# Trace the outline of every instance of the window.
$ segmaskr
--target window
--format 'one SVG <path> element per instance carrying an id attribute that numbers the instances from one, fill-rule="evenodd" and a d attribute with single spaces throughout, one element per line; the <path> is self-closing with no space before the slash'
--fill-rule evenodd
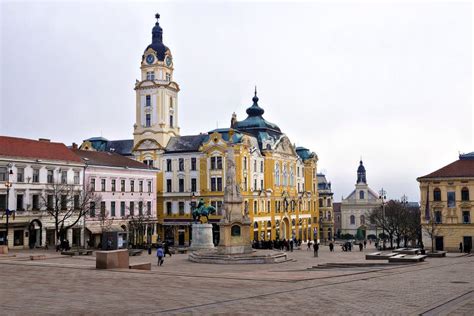
<path id="1" fill-rule="evenodd" d="M 151 106 L 151 95 L 146 95 L 146 101 L 145 106 Z"/>
<path id="2" fill-rule="evenodd" d="M 183 158 L 179 158 L 178 161 L 179 172 L 180 171 L 184 171 L 184 160 Z"/>
<path id="3" fill-rule="evenodd" d="M 359 191 L 359 199 L 364 199 L 364 191 Z"/>
<path id="4" fill-rule="evenodd" d="M 218 156 L 216 157 L 211 157 L 211 169 L 214 170 L 221 170 L 222 168 L 222 157 Z"/>
<path id="5" fill-rule="evenodd" d="M 39 196 L 38 194 L 34 194 L 33 196 L 32 194 L 32 209 L 35 210 L 39 210 Z"/>
<path id="6" fill-rule="evenodd" d="M 257 172 L 257 162 L 258 161 L 254 160 L 254 172 Z"/>
<path id="7" fill-rule="evenodd" d="M 0 167 L 0 181 L 7 181 L 8 179 L 8 171 L 6 167 Z"/>
<path id="8" fill-rule="evenodd" d="M 211 180 L 211 191 L 216 191 L 216 178 L 212 177 Z"/>
<path id="9" fill-rule="evenodd" d="M 447 201 L 448 207 L 455 207 L 455 192 L 453 191 L 449 192 L 447 192 Z"/>
<path id="10" fill-rule="evenodd" d="M 222 191 L 222 179 L 223 178 L 219 177 L 215 179 L 217 179 L 217 191 Z"/>
<path id="11" fill-rule="evenodd" d="M 62 184 L 66 184 L 67 182 L 67 171 L 61 171 L 61 182 Z"/>
<path id="12" fill-rule="evenodd" d="M 194 171 L 196 170 L 196 158 L 192 157 L 194 158 L 191 158 L 191 170 Z"/>
<path id="13" fill-rule="evenodd" d="M 253 207 L 254 214 L 257 214 L 258 212 L 258 203 L 255 199 Z"/>
<path id="14" fill-rule="evenodd" d="M 355 225 L 355 217 L 356 216 L 352 215 L 350 217 L 350 223 L 351 225 Z"/>
<path id="15" fill-rule="evenodd" d="M 170 115 L 169 119 L 169 123 L 170 127 L 173 127 L 173 115 Z"/>
<path id="16" fill-rule="evenodd" d="M 32 178 L 33 183 L 39 183 L 39 169 L 33 169 L 33 180 Z"/>
<path id="17" fill-rule="evenodd" d="M 76 208 L 76 210 L 80 208 L 80 196 L 76 194 L 75 196 L 74 194 L 73 202 L 73 206 L 75 210 Z"/>
<path id="18" fill-rule="evenodd" d="M 191 203 L 190 201 L 190 205 L 191 213 L 194 209 L 195 211 L 196 206 L 196 202 L 192 201 Z"/>
<path id="19" fill-rule="evenodd" d="M 90 181 L 90 189 L 91 191 L 95 191 L 95 178 L 91 178 Z"/>
<path id="20" fill-rule="evenodd" d="M 441 224 L 442 222 L 442 216 L 441 211 L 436 211 L 434 212 L 435 222 L 437 224 Z"/>
<path id="21" fill-rule="evenodd" d="M 125 208 L 126 210 L 125 202 L 121 202 L 120 205 L 120 216 L 124 217 L 125 215 Z"/>
<path id="22" fill-rule="evenodd" d="M 145 119 L 146 119 L 145 126 L 146 127 L 150 127 L 151 125 L 151 114 L 147 113 Z"/>
<path id="23" fill-rule="evenodd" d="M 67 208 L 68 201 L 67 200 L 67 195 L 61 195 L 60 200 L 61 210 L 66 210 Z"/>
<path id="24" fill-rule="evenodd" d="M 153 160 L 149 159 L 145 159 L 144 161 L 143 159 L 143 163 L 148 166 L 153 167 Z"/>
<path id="25" fill-rule="evenodd" d="M 365 217 L 366 216 L 362 215 L 360 217 L 360 223 L 361 225 L 365 225 Z"/>
<path id="26" fill-rule="evenodd" d="M 441 201 L 441 190 L 439 188 L 435 188 L 433 192 L 433 200 L 436 201 Z"/>
<path id="27" fill-rule="evenodd" d="M 178 208 L 179 214 L 180 216 L 184 215 L 184 202 L 179 202 L 178 204 Z"/>
<path id="28" fill-rule="evenodd" d="M 111 191 L 114 192 L 116 191 L 116 181 L 117 180 L 113 179 L 111 181 Z"/>
<path id="29" fill-rule="evenodd" d="M 130 180 L 130 192 L 134 192 L 134 180 Z"/>
<path id="30" fill-rule="evenodd" d="M 264 171 L 264 164 L 262 160 L 260 163 L 260 172 L 263 173 Z"/>
<path id="31" fill-rule="evenodd" d="M 167 159 L 166 162 L 166 167 L 167 165 L 166 170 L 167 172 L 171 172 L 172 170 L 172 161 L 171 159 Z"/>
<path id="32" fill-rule="evenodd" d="M 102 201 L 100 205 L 100 213 L 102 218 L 105 218 L 106 216 L 106 202 L 104 201 Z"/>
<path id="33" fill-rule="evenodd" d="M 132 216 L 134 216 L 134 203 L 132 200 L 129 204 L 129 214 Z"/>
<path id="34" fill-rule="evenodd" d="M 283 166 L 283 186 L 287 186 L 287 177 L 288 175 L 287 170 L 287 166 L 285 166 L 287 165 Z"/>
<path id="35" fill-rule="evenodd" d="M 278 186 L 280 185 L 280 172 L 279 165 L 280 164 L 276 163 L 274 172 L 275 178 L 275 185 Z"/>
<path id="36" fill-rule="evenodd" d="M 172 202 L 167 202 L 166 205 L 166 214 L 168 215 L 172 215 Z"/>
<path id="37" fill-rule="evenodd" d="M 294 170 L 291 166 L 290 169 L 290 185 L 292 188 L 295 184 L 293 183 L 295 182 L 294 179 Z"/>
<path id="38" fill-rule="evenodd" d="M 247 157 L 244 157 L 244 170 L 247 170 Z"/>
<path id="39" fill-rule="evenodd" d="M 247 191 L 248 187 L 247 177 L 245 175 L 244 180 L 244 191 Z"/>
<path id="40" fill-rule="evenodd" d="M 257 179 L 254 179 L 254 191 L 257 191 Z"/>
<path id="41" fill-rule="evenodd" d="M 48 170 L 47 173 L 47 183 L 53 183 L 54 178 L 53 171 L 54 170 Z"/>
<path id="42" fill-rule="evenodd" d="M 331 202 L 332 204 L 331 199 L 328 199 L 327 202 L 327 206 L 330 207 L 331 207 Z"/>
<path id="43" fill-rule="evenodd" d="M 142 193 L 143 191 L 143 182 L 141 179 L 139 182 L 139 192 Z"/>
<path id="44" fill-rule="evenodd" d="M 17 168 L 17 182 L 24 182 L 24 168 Z"/>
<path id="45" fill-rule="evenodd" d="M 95 202 L 90 202 L 90 217 L 95 217 L 96 213 L 95 215 Z"/>
<path id="46" fill-rule="evenodd" d="M 319 207 L 323 207 L 323 199 L 320 198 L 319 201 Z"/>
<path id="47" fill-rule="evenodd" d="M 148 193 L 151 193 L 152 191 L 152 182 L 150 181 L 149 180 L 147 185 L 148 187 Z"/>
<path id="48" fill-rule="evenodd" d="M 18 194 L 17 197 L 17 208 L 15 208 L 19 211 L 20 211 L 24 210 L 24 206 L 23 202 L 24 202 L 23 196 L 22 194 Z"/>
<path id="49" fill-rule="evenodd" d="M 143 214 L 143 202 L 141 201 L 139 202 L 138 203 L 138 212 L 141 217 Z"/>
<path id="50" fill-rule="evenodd" d="M 169 100 L 169 104 L 170 108 L 173 108 L 173 99 L 170 95 Z"/>
<path id="51" fill-rule="evenodd" d="M 184 179 L 180 178 L 179 181 L 179 192 L 184 192 Z"/>
<path id="52" fill-rule="evenodd" d="M 101 190 L 102 192 L 106 191 L 106 179 L 101 179 Z"/>
<path id="53" fill-rule="evenodd" d="M 167 192 L 172 192 L 172 181 L 171 179 L 167 179 L 166 182 Z"/>
<path id="54" fill-rule="evenodd" d="M 211 201 L 211 206 L 213 206 L 216 210 L 216 215 L 222 215 L 222 201 Z"/>
<path id="55" fill-rule="evenodd" d="M 270 213 L 271 209 L 271 203 L 269 199 L 267 202 L 267 212 Z"/>
<path id="56" fill-rule="evenodd" d="M 24 234 L 23 230 L 14 230 L 14 246 L 23 246 L 24 242 L 24 238 L 23 240 Z"/>
<path id="57" fill-rule="evenodd" d="M 151 201 L 147 201 L 147 215 L 149 215 L 150 217 L 151 213 L 151 209 L 152 205 Z"/>
<path id="58" fill-rule="evenodd" d="M 125 180 L 121 180 L 121 192 L 125 192 Z"/>
<path id="59" fill-rule="evenodd" d="M 54 207 L 54 199 L 53 195 L 47 195 L 47 208 L 48 210 L 52 210 Z"/>
<path id="60" fill-rule="evenodd" d="M 461 190 L 461 200 L 464 201 L 469 201 L 469 189 L 465 187 Z"/>
<path id="61" fill-rule="evenodd" d="M 171 75 L 168 73 L 166 73 L 166 81 L 171 81 Z"/>
<path id="62" fill-rule="evenodd" d="M 192 192 L 196 192 L 197 190 L 197 182 L 196 178 L 191 178 L 191 190 Z"/>
<path id="63" fill-rule="evenodd" d="M 116 203 L 117 202 L 113 201 L 111 203 L 111 217 L 115 217 L 116 215 Z"/>
<path id="64" fill-rule="evenodd" d="M 462 212 L 463 224 L 470 224 L 470 211 L 464 211 Z"/>
<path id="65" fill-rule="evenodd" d="M 263 190 L 264 190 L 264 180 L 262 180 L 264 179 L 260 180 L 260 189 Z"/>
<path id="66" fill-rule="evenodd" d="M 80 175 L 79 171 L 74 171 L 74 184 L 79 184 L 80 182 Z"/>

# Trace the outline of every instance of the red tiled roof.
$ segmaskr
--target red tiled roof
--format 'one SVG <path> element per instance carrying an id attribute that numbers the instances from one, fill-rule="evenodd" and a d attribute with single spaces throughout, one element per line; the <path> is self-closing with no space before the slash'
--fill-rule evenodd
<path id="1" fill-rule="evenodd" d="M 446 166 L 427 175 L 417 178 L 420 180 L 430 178 L 448 178 L 455 177 L 457 178 L 474 177 L 474 160 L 470 159 L 462 160 L 462 159 L 454 162 Z"/>
<path id="2" fill-rule="evenodd" d="M 90 165 L 102 166 L 121 167 L 125 168 L 126 167 L 130 168 L 154 170 L 154 168 L 142 163 L 113 152 L 104 152 L 84 150 L 74 149 L 70 150 L 85 162 Z"/>
<path id="3" fill-rule="evenodd" d="M 66 161 L 81 163 L 81 159 L 69 150 L 63 143 L 59 143 L 20 138 L 5 136 L 0 136 L 0 156 L 4 156 L 20 158 L 29 158 L 42 159 Z"/>

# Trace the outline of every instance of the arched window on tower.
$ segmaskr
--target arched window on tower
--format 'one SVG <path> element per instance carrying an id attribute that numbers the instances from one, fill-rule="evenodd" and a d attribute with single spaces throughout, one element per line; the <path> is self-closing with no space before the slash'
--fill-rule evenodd
<path id="1" fill-rule="evenodd" d="M 170 115 L 170 119 L 169 117 L 170 122 L 169 123 L 170 127 L 173 127 L 173 122 L 174 124 L 173 119 L 173 115 Z"/>
<path id="2" fill-rule="evenodd" d="M 359 197 L 360 199 L 364 199 L 365 196 L 364 191 L 359 191 Z"/>
<path id="3" fill-rule="evenodd" d="M 351 225 L 355 225 L 355 217 L 356 216 L 352 215 L 350 217 L 350 223 Z"/>

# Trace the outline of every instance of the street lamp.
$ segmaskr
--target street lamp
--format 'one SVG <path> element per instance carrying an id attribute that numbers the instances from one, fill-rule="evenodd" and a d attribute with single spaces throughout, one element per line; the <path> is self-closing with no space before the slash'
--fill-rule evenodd
<path id="1" fill-rule="evenodd" d="M 12 186 L 12 182 L 10 182 L 10 175 L 13 175 L 13 172 L 11 168 L 12 164 L 9 164 L 8 167 L 7 178 L 5 184 L 7 194 L 6 195 L 6 208 L 5 212 L 6 216 L 6 232 L 5 243 L 8 249 L 8 241 L 9 223 L 9 217 L 11 212 L 9 209 L 9 191 Z"/>
<path id="2" fill-rule="evenodd" d="M 383 247 L 384 251 L 386 247 L 385 244 L 385 207 L 386 191 L 382 188 L 379 192 L 380 196 L 379 197 L 382 201 L 382 210 L 383 222 L 384 224 L 382 228 L 383 228 Z"/>

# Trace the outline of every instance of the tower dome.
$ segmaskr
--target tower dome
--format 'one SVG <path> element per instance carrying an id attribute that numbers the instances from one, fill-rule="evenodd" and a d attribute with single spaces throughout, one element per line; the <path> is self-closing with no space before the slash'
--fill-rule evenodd
<path id="1" fill-rule="evenodd" d="M 360 164 L 357 170 L 357 183 L 367 183 L 366 178 L 366 170 L 363 164 L 363 162 L 364 161 L 360 160 Z"/>
<path id="2" fill-rule="evenodd" d="M 153 49 L 156 53 L 158 60 L 163 61 L 164 61 L 166 53 L 169 49 L 168 47 L 164 45 L 163 40 L 163 30 L 159 24 L 159 20 L 160 16 L 158 13 L 155 16 L 157 20 L 152 30 L 152 44 L 148 45 L 145 51 L 149 49 L 149 48 Z"/>

